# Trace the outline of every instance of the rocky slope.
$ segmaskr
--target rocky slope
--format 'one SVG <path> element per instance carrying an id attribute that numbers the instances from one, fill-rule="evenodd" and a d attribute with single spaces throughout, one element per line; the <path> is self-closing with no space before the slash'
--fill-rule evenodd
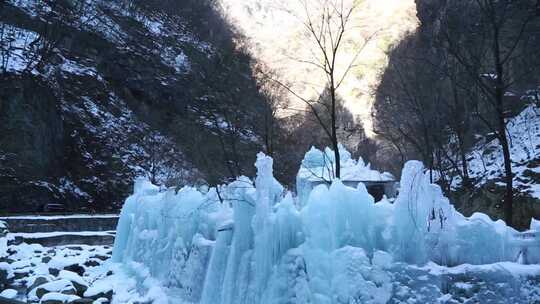
<path id="1" fill-rule="evenodd" d="M 250 56 L 236 48 L 233 42 L 233 32 L 207 1 L 107 1 L 97 0 L 63 1 L 9 0 L 0 2 L 0 211 L 35 211 L 60 202 L 58 208 L 85 210 L 116 208 L 131 189 L 133 176 L 145 174 L 162 183 L 175 184 L 203 179 L 212 183 L 234 173 L 228 166 L 233 162 L 236 172 L 246 168 L 240 155 L 247 149 L 252 156 L 258 141 L 253 122 L 255 114 L 264 104 L 264 100 L 258 95 L 250 67 Z"/>

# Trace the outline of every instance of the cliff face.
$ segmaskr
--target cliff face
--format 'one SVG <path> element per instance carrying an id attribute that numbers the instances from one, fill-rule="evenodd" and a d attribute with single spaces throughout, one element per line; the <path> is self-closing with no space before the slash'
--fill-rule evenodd
<path id="1" fill-rule="evenodd" d="M 207 1 L 111 1 L 91 0 L 69 1 L 7 0 L 0 5 L 0 211 L 37 211 L 48 204 L 59 203 L 69 210 L 97 210 L 117 208 L 131 189 L 133 177 L 143 174 L 168 185 L 204 180 L 215 182 L 229 175 L 230 150 L 234 148 L 237 155 L 252 155 L 259 145 L 253 121 L 265 102 L 258 94 L 250 66 L 250 57 L 237 49 L 233 42 L 233 32 Z M 249 157 L 236 158 L 235 169 L 249 171 Z M 222 149 L 214 150 L 220 141 Z"/>

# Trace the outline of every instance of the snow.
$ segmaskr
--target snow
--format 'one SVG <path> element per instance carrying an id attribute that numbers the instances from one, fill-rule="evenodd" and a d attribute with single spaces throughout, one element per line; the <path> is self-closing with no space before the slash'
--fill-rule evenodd
<path id="1" fill-rule="evenodd" d="M 59 301 L 63 303 L 70 303 L 76 300 L 81 298 L 75 295 L 70 295 L 64 294 L 57 292 L 52 292 L 44 295 L 41 299 L 40 303 L 43 303 L 47 301 Z"/>
<path id="2" fill-rule="evenodd" d="M 335 167 L 335 160 L 334 151 L 328 148 L 325 149 L 324 152 L 312 147 L 306 154 L 302 163 L 298 176 L 303 179 L 307 179 L 311 181 L 331 181 L 334 179 Z M 341 144 L 339 145 L 341 168 L 341 179 L 344 181 L 392 181 L 396 179 L 389 173 L 381 173 L 375 170 L 372 170 L 370 164 L 366 164 L 361 157 L 357 161 L 351 158 L 351 154 Z"/>
<path id="3" fill-rule="evenodd" d="M 59 273 L 58 277 L 62 279 L 65 279 L 75 283 L 79 284 L 83 286 L 88 286 L 89 284 L 80 276 L 76 273 L 69 271 L 65 270 L 61 270 Z"/>
<path id="4" fill-rule="evenodd" d="M 113 288 L 109 282 L 105 280 L 101 280 L 103 281 L 98 281 L 92 286 L 87 290 L 85 291 L 84 296 L 87 297 L 93 297 L 100 294 L 104 294 L 112 290 Z"/>
<path id="5" fill-rule="evenodd" d="M 7 224 L 5 222 L 1 221 L 0 222 L 0 258 L 5 257 L 7 254 L 8 244 L 8 240 L 6 236 L 7 235 L 2 235 L 5 230 L 6 232 L 7 228 Z"/>
<path id="6" fill-rule="evenodd" d="M 513 182 L 516 189 L 523 193 L 527 193 L 535 198 L 540 198 L 540 184 L 536 183 L 534 175 L 540 173 L 540 168 L 536 166 L 535 162 L 540 156 L 540 114 L 535 104 L 530 104 L 516 116 L 510 119 L 507 124 L 507 130 L 511 153 L 513 174 L 515 174 Z M 504 176 L 504 161 L 501 147 L 497 138 L 490 141 L 483 139 L 467 155 L 470 177 L 476 179 L 478 184 L 483 184 L 490 180 L 497 180 Z M 455 178 L 453 185 L 455 187 L 459 186 L 461 182 L 460 178 Z"/>
<path id="7" fill-rule="evenodd" d="M 335 158 L 334 151 L 328 148 L 325 149 L 324 152 L 314 147 L 312 147 L 305 155 L 296 179 L 297 190 L 301 205 L 305 205 L 308 195 L 313 189 L 313 185 L 324 183 L 328 184 L 335 179 Z M 370 163 L 366 164 L 361 157 L 357 160 L 352 159 L 350 153 L 341 144 L 339 145 L 341 169 L 340 179 L 344 182 L 390 182 L 396 180 L 391 174 L 386 172 L 382 173 L 376 170 L 371 169 Z"/>
<path id="8" fill-rule="evenodd" d="M 28 14 L 33 17 L 37 17 L 41 13 L 48 13 L 52 10 L 50 6 L 42 1 L 36 0 L 9 0 L 6 2 L 25 11 Z"/>
<path id="9" fill-rule="evenodd" d="M 533 230 L 540 231 L 540 220 L 534 219 L 535 218 L 531 219 L 531 228 L 530 226 L 531 230 Z"/>
<path id="10" fill-rule="evenodd" d="M 523 265 L 515 263 L 520 255 L 526 254 L 526 264 L 540 263 L 539 238 L 526 238 L 500 221 L 492 221 L 483 213 L 465 217 L 456 211 L 437 185 L 431 184 L 425 168 L 420 162 L 412 161 L 406 164 L 401 177 L 401 190 L 393 205 L 386 199 L 376 204 L 362 182 L 354 189 L 335 179 L 329 186 L 319 185 L 310 192 L 304 205 L 299 205 L 292 193 L 285 193 L 272 174 L 273 160 L 260 152 L 256 160 L 257 176 L 254 183 L 244 176 L 230 184 L 219 187 L 222 201 L 217 198 L 216 188 L 204 192 L 188 187 L 178 190 L 162 190 L 143 179 L 137 180 L 133 195 L 126 200 L 119 223 L 113 258 L 124 274 L 135 279 L 138 293 L 144 298 L 157 293 L 159 299 L 164 295 L 173 302 L 236 304 L 253 303 L 385 303 L 392 299 L 400 299 L 412 293 L 418 302 L 433 302 L 443 297 L 443 275 L 457 273 L 471 273 L 494 281 L 494 272 L 510 274 L 514 284 L 529 284 L 526 278 L 540 275 L 537 265 Z M 309 165 L 320 159 L 320 154 L 312 149 L 303 162 Z M 469 281 L 455 281 L 452 290 L 469 290 Z M 408 276 L 414 276 L 415 284 L 426 288 L 404 285 Z M 367 166 L 354 164 L 361 171 Z M 396 278 L 404 280 L 396 284 Z"/>
<path id="11" fill-rule="evenodd" d="M 33 48 L 32 43 L 38 39 L 39 35 L 35 32 L 16 27 L 11 25 L 0 22 L 0 25 L 3 29 L 0 35 L 0 57 L 2 60 L 2 66 L 0 66 L 0 71 L 4 69 L 8 72 L 21 72 L 28 68 L 32 69 L 32 65 L 39 61 L 39 54 L 37 54 L 37 50 Z M 36 58 L 30 55 L 36 53 Z"/>
<path id="12" fill-rule="evenodd" d="M 93 67 L 91 67 L 85 66 L 75 61 L 64 58 L 64 62 L 59 66 L 60 69 L 66 72 L 77 75 L 82 76 L 88 75 L 96 77 L 98 74 L 97 70 Z"/>
<path id="13" fill-rule="evenodd" d="M 110 257 L 111 249 L 107 246 L 72 245 L 68 246 L 44 247 L 38 244 L 30 244 L 22 243 L 17 245 L 9 245 L 9 255 L 4 263 L 0 263 L 0 269 L 7 271 L 9 282 L 3 287 L 18 290 L 15 299 L 26 303 L 38 301 L 36 288 L 29 289 L 38 280 L 46 280 L 44 284 L 37 287 L 46 289 L 47 293 L 67 293 L 71 294 L 76 292 L 75 284 L 87 286 L 108 276 L 111 269 L 103 258 Z M 83 270 L 82 276 L 63 268 L 70 266 Z M 70 301 L 76 298 L 66 298 L 62 297 L 62 301 Z M 60 270 L 57 274 L 52 269 Z M 87 261 L 93 263 L 87 265 Z"/>
<path id="14" fill-rule="evenodd" d="M 6 298 L 9 299 L 14 299 L 17 295 L 17 291 L 13 289 L 5 289 L 0 293 L 0 297 Z"/>
<path id="15" fill-rule="evenodd" d="M 37 290 L 39 289 L 43 289 L 50 293 L 55 293 L 53 296 L 56 296 L 56 293 L 66 292 L 68 292 L 75 289 L 73 285 L 69 280 L 61 279 L 60 280 L 49 282 L 39 286 L 35 288 L 29 292 L 28 297 L 31 300 L 39 300 L 38 296 L 37 295 Z M 44 295 L 42 299 L 45 297 Z"/>

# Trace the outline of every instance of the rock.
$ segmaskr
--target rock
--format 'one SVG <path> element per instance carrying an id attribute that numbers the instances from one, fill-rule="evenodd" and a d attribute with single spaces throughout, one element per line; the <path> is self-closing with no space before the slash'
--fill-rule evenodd
<path id="1" fill-rule="evenodd" d="M 82 251 L 83 249 L 82 247 L 78 246 L 68 246 L 70 247 L 66 247 L 71 250 Z"/>
<path id="2" fill-rule="evenodd" d="M 28 288 L 28 290 L 32 290 L 41 285 L 48 283 L 50 280 L 48 278 L 41 276 L 37 278 L 36 278 L 32 284 Z"/>
<path id="3" fill-rule="evenodd" d="M 0 304 L 26 304 L 25 302 L 17 301 L 19 300 L 5 298 L 0 296 Z"/>
<path id="4" fill-rule="evenodd" d="M 97 300 L 101 298 L 105 298 L 109 300 L 109 301 L 112 299 L 113 293 L 112 287 L 102 284 L 97 284 L 93 286 L 92 286 L 85 292 L 84 297 L 89 298 L 93 298 L 91 299 Z"/>
<path id="5" fill-rule="evenodd" d="M 72 281 L 72 283 L 76 290 L 76 294 L 80 296 L 84 295 L 84 293 L 88 288 L 88 286 L 86 286 L 77 282 Z"/>
<path id="6" fill-rule="evenodd" d="M 4 237 L 9 233 L 9 229 L 8 224 L 4 221 L 0 221 L 0 237 Z"/>
<path id="7" fill-rule="evenodd" d="M 4 289 L 5 288 L 12 282 L 13 276 L 12 270 L 10 265 L 6 263 L 0 263 L 0 288 Z"/>
<path id="8" fill-rule="evenodd" d="M 41 261 L 42 263 L 46 264 L 50 262 L 52 258 L 48 256 L 44 257 L 43 257 Z"/>
<path id="9" fill-rule="evenodd" d="M 40 301 L 40 304 L 64 304 L 64 301 L 63 300 L 55 299 L 48 299 L 50 300 Z"/>
<path id="10" fill-rule="evenodd" d="M 90 267 L 94 267 L 100 265 L 97 261 L 93 260 L 88 260 L 90 261 L 86 261 L 84 264 L 85 266 Z"/>
<path id="11" fill-rule="evenodd" d="M 94 303 L 94 300 L 89 298 L 79 298 L 81 299 L 77 299 L 73 301 L 69 302 L 69 304 L 90 304 Z"/>
<path id="12" fill-rule="evenodd" d="M 110 302 L 110 300 L 106 298 L 99 298 L 92 303 L 97 304 L 109 304 Z"/>
<path id="13" fill-rule="evenodd" d="M 59 273 L 61 271 L 55 268 L 49 268 L 49 272 L 51 275 L 57 277 Z"/>
<path id="14" fill-rule="evenodd" d="M 40 304 L 60 304 L 71 303 L 76 300 L 80 298 L 79 297 L 74 295 L 67 295 L 62 293 L 54 292 L 53 292 L 45 294 L 42 298 L 41 297 Z"/>
<path id="15" fill-rule="evenodd" d="M 82 277 L 75 273 L 70 271 L 62 270 L 59 274 L 59 278 L 68 280 L 72 283 L 76 290 L 76 294 L 82 297 L 88 288 L 89 283 L 85 281 Z"/>
<path id="16" fill-rule="evenodd" d="M 41 299 L 45 294 L 52 293 L 58 293 L 66 295 L 76 295 L 76 289 L 70 281 L 65 279 L 60 280 L 54 281 L 38 286 L 35 293 L 37 297 Z"/>
<path id="17" fill-rule="evenodd" d="M 24 279 L 22 278 L 28 277 L 28 272 L 24 271 L 17 271 L 19 272 L 14 272 L 14 278 L 17 280 Z"/>
<path id="18" fill-rule="evenodd" d="M 0 287 L 3 287 L 7 285 L 8 283 L 8 274 L 7 270 L 3 269 L 0 269 Z"/>
<path id="19" fill-rule="evenodd" d="M 79 275 L 79 276 L 83 276 L 83 275 L 85 271 L 84 267 L 81 267 L 83 266 L 76 264 L 71 265 L 66 267 L 64 267 L 64 270 L 70 271 L 75 273 Z"/>
<path id="20" fill-rule="evenodd" d="M 5 289 L 0 293 L 0 297 L 6 298 L 9 299 L 13 299 L 17 296 L 18 292 L 16 290 L 12 289 Z"/>
<path id="21" fill-rule="evenodd" d="M 105 261 L 109 259 L 109 257 L 101 255 L 96 255 L 91 258 L 93 258 L 100 259 L 98 260 Z"/>

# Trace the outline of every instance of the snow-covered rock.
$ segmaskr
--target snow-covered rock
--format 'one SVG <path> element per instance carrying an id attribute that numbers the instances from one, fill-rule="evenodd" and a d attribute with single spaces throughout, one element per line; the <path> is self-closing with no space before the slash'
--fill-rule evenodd
<path id="1" fill-rule="evenodd" d="M 1 297 L 9 299 L 13 299 L 17 296 L 18 292 L 16 290 L 12 289 L 5 289 L 0 293 L 0 297 Z"/>
<path id="2" fill-rule="evenodd" d="M 40 302 L 42 304 L 59 304 L 70 303 L 76 300 L 80 299 L 81 298 L 75 295 L 71 295 L 57 292 L 51 292 L 42 296 Z"/>
<path id="3" fill-rule="evenodd" d="M 33 300 L 41 299 L 46 294 L 51 293 L 60 293 L 66 295 L 76 295 L 76 290 L 73 285 L 69 280 L 63 279 L 59 279 L 61 280 L 52 281 L 38 286 L 32 290 L 31 290 L 29 294 L 29 298 Z"/>

